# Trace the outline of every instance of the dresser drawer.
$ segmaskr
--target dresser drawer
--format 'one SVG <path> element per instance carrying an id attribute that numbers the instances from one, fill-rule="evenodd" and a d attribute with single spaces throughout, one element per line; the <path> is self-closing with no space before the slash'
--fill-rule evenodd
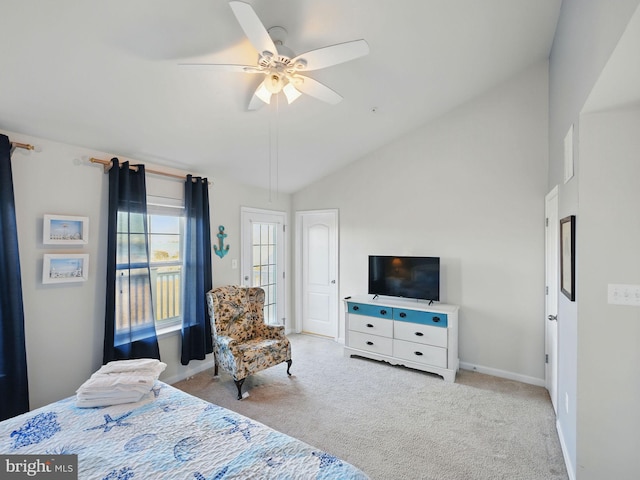
<path id="1" fill-rule="evenodd" d="M 386 337 L 393 337 L 393 321 L 382 318 L 372 317 L 358 315 L 349 316 L 349 330 Z"/>
<path id="2" fill-rule="evenodd" d="M 401 340 L 447 348 L 448 333 L 448 329 L 425 325 L 417 323 L 413 323 L 398 321 L 394 321 L 394 338 Z"/>
<path id="3" fill-rule="evenodd" d="M 390 338 L 367 334 L 349 330 L 348 346 L 351 348 L 363 350 L 384 355 L 391 355 L 393 350 L 393 340 Z"/>
<path id="4" fill-rule="evenodd" d="M 392 318 L 392 308 L 390 307 L 381 306 L 366 304 L 352 302 L 348 302 L 348 313 L 352 314 L 369 316 L 383 318 Z"/>
<path id="5" fill-rule="evenodd" d="M 393 320 L 416 323 L 441 327 L 447 327 L 447 314 L 413 310 L 408 310 L 400 308 L 393 308 Z"/>
<path id="6" fill-rule="evenodd" d="M 445 368 L 447 367 L 447 350 L 444 348 L 426 345 L 400 340 L 393 340 L 393 356 L 397 358 L 406 360 L 422 364 L 435 366 Z"/>

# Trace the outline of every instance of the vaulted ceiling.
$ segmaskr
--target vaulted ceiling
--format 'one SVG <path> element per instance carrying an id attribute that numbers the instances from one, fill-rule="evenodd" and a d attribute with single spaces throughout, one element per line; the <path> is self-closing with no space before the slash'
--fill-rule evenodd
<path id="1" fill-rule="evenodd" d="M 223 63 L 256 64 L 257 55 L 226 0 L 121 0 L 99 1 L 73 0 L 12 0 L 4 3 L 0 21 L 1 66 L 0 71 L 0 128 L 86 147 L 134 159 L 173 166 L 198 173 L 227 175 L 247 184 L 293 192 L 355 160 L 465 102 L 549 56 L 562 0 L 248 0 L 266 27 L 282 26 L 288 33 L 285 45 L 297 54 L 325 46 L 362 38 L 369 42 L 369 55 L 307 74 L 345 97 L 335 106 L 305 95 L 289 106 L 283 98 L 254 112 L 246 108 L 259 81 L 255 75 L 179 67 L 180 63 Z"/>

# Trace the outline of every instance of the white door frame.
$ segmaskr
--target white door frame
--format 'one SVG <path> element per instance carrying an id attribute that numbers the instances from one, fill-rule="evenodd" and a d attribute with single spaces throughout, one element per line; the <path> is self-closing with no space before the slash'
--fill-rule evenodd
<path id="1" fill-rule="evenodd" d="M 304 279 L 302 253 L 303 255 L 303 216 L 309 214 L 334 214 L 336 222 L 336 234 L 333 240 L 336 254 L 334 267 L 336 286 L 335 291 L 336 299 L 336 329 L 333 336 L 335 341 L 339 341 L 339 327 L 340 323 L 339 304 L 339 243 L 338 239 L 339 235 L 339 213 L 338 209 L 325 209 L 321 210 L 316 210 L 296 211 L 295 216 L 295 243 L 296 247 L 295 260 L 296 265 L 295 272 L 295 302 L 296 332 L 301 333 L 303 326 L 302 316 L 303 314 L 303 298 L 304 292 L 303 283 Z"/>
<path id="2" fill-rule="evenodd" d="M 287 316 L 286 276 L 287 260 L 288 253 L 286 237 L 286 212 L 248 207 L 241 207 L 241 254 L 240 264 L 241 284 L 249 287 L 249 282 L 246 277 L 251 276 L 252 240 L 252 230 L 251 226 L 252 222 L 257 221 L 261 223 L 277 223 L 283 227 L 277 229 L 278 236 L 277 243 L 278 250 L 276 259 L 278 284 L 277 289 L 277 316 L 282 319 L 285 319 L 285 328 L 287 333 L 294 328 Z"/>
<path id="3" fill-rule="evenodd" d="M 559 229 L 558 196 L 558 186 L 556 186 L 545 196 L 545 220 L 546 224 L 545 233 L 545 341 L 545 385 L 550 395 L 553 407 L 557 414 L 558 396 L 558 307 L 559 277 Z"/>

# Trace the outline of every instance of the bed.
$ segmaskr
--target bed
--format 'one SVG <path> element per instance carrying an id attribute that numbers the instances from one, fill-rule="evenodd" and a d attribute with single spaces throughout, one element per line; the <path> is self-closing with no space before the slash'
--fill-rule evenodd
<path id="1" fill-rule="evenodd" d="M 119 480 L 191 479 L 204 480 L 235 478 L 250 479 L 368 479 L 362 471 L 332 455 L 232 411 L 199 399 L 158 380 L 149 394 L 140 402 L 93 408 L 78 408 L 73 396 L 0 423 L 0 454 L 33 455 L 78 454 L 78 479 Z"/>

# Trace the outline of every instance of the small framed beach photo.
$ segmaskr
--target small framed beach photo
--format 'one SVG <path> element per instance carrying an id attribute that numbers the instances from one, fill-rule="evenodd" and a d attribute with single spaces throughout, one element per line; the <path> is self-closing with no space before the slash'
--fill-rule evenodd
<path id="1" fill-rule="evenodd" d="M 72 245 L 80 245 L 88 243 L 89 229 L 89 218 L 80 216 L 69 216 L 45 214 L 43 225 L 43 244 Z"/>
<path id="2" fill-rule="evenodd" d="M 88 280 L 89 260 L 89 254 L 45 254 L 43 264 L 43 275 L 42 280 L 43 284 L 60 283 L 83 282 Z"/>

